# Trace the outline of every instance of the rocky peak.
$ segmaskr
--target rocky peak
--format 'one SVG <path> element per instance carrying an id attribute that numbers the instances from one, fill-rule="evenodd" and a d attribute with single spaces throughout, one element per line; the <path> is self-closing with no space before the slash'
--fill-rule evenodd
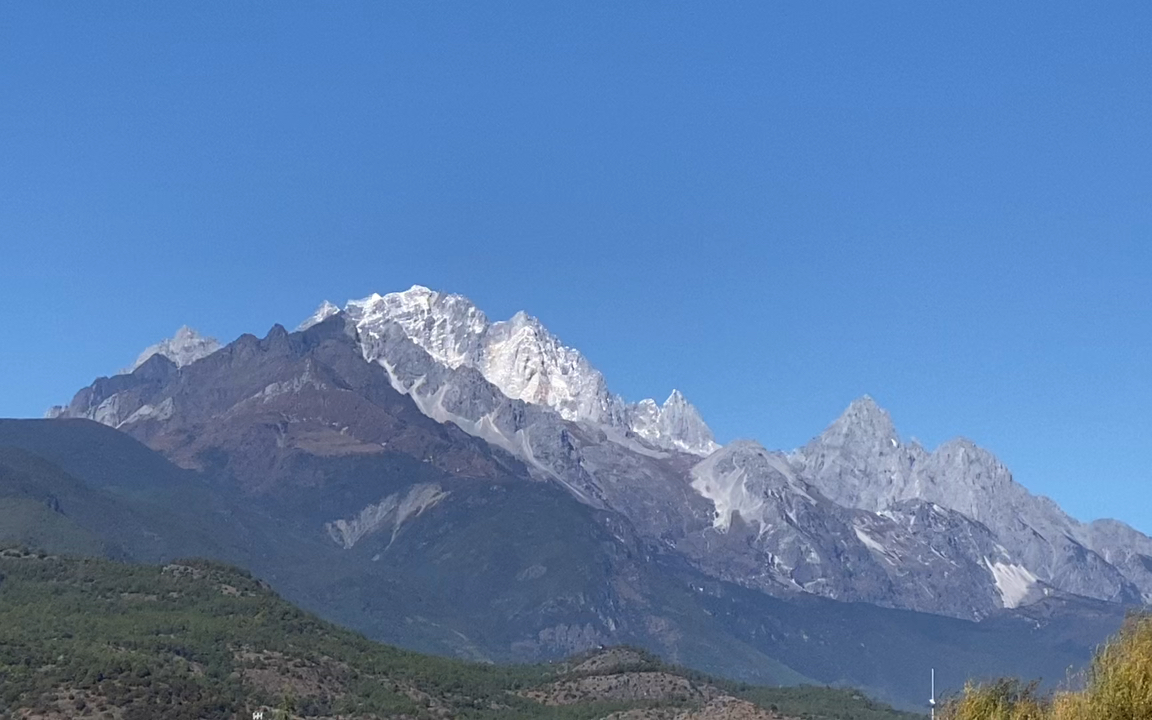
<path id="1" fill-rule="evenodd" d="M 712 502 L 715 508 L 714 528 L 725 529 L 729 527 L 734 513 L 738 513 L 744 521 L 754 521 L 766 526 L 773 524 L 785 496 L 799 497 L 809 502 L 817 502 L 807 484 L 799 479 L 782 454 L 770 452 L 757 442 L 749 440 L 736 440 L 704 459 L 692 468 L 692 487 L 701 495 Z"/>
<path id="2" fill-rule="evenodd" d="M 668 397 L 662 406 L 665 411 L 681 411 L 694 410 L 693 406 L 689 403 L 683 394 L 677 389 L 673 389 Z"/>
<path id="3" fill-rule="evenodd" d="M 1007 508 L 1018 504 L 1033 505 L 1036 498 L 1014 482 L 1010 471 L 991 453 L 965 438 L 955 438 L 942 444 L 931 453 L 918 468 L 917 487 L 919 495 L 985 522 Z"/>
<path id="4" fill-rule="evenodd" d="M 842 505 L 879 512 L 894 502 L 917 495 L 911 487 L 913 468 L 924 455 L 919 446 L 908 448 L 902 444 L 889 414 L 866 394 L 852 402 L 844 412 L 819 436 L 791 456 L 792 463 L 804 472 L 825 495 Z"/>
<path id="5" fill-rule="evenodd" d="M 661 407 L 652 399 L 642 400 L 629 408 L 629 421 L 631 430 L 652 444 L 699 455 L 707 455 L 719 447 L 711 431 L 704 422 L 698 411 L 683 395 L 679 390 L 674 390 Z"/>
<path id="6" fill-rule="evenodd" d="M 842 444 L 850 444 L 887 445 L 894 448 L 900 445 L 899 436 L 888 412 L 879 406 L 871 396 L 864 395 L 851 403 L 836 421 L 826 429 L 821 438 L 827 442 L 838 441 Z"/>
<path id="7" fill-rule="evenodd" d="M 485 338 L 482 374 L 510 397 L 532 403 L 551 407 L 567 420 L 576 421 L 611 422 L 621 415 L 623 403 L 609 392 L 605 379 L 578 350 L 564 345 L 535 318 L 521 312 L 508 321 L 493 323 Z"/>
<path id="8" fill-rule="evenodd" d="M 155 355 L 161 355 L 169 359 L 178 367 L 182 367 L 214 353 L 223 346 L 214 338 L 205 336 L 187 326 L 182 326 L 172 338 L 166 339 L 146 349 L 140 354 L 131 368 L 122 372 L 129 373 L 137 369 Z"/>

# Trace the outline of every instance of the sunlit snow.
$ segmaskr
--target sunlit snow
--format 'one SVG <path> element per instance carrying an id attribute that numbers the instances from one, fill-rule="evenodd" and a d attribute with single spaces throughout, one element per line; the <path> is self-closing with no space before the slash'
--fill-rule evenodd
<path id="1" fill-rule="evenodd" d="M 630 431 L 657 448 L 677 450 L 704 456 L 719 448 L 697 410 L 676 390 L 661 407 L 649 399 L 630 406 L 609 390 L 602 374 L 577 350 L 564 345 L 535 318 L 520 311 L 509 320 L 493 323 L 466 298 L 415 286 L 407 291 L 373 296 L 349 302 L 344 310 L 362 332 L 373 331 L 393 323 L 436 361 L 450 368 L 472 367 L 509 398 L 551 408 L 567 421 L 584 422 Z M 304 325 L 333 314 L 330 306 L 323 305 Z"/>

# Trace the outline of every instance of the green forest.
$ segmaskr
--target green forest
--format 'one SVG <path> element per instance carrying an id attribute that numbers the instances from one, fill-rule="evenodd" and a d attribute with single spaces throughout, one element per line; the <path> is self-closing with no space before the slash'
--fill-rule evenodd
<path id="1" fill-rule="evenodd" d="M 377 643 L 326 622 L 283 601 L 264 584 L 242 570 L 203 560 L 182 560 L 163 566 L 131 565 L 100 559 L 46 555 L 21 549 L 0 550 L 0 719 L 22 716 L 184 720 L 248 717 L 254 709 L 267 709 L 264 717 L 343 718 L 594 719 L 628 708 L 690 707 L 693 696 L 624 701 L 588 696 L 569 704 L 544 704 L 527 696 L 532 690 L 580 677 L 577 658 L 565 663 L 511 666 L 472 663 L 410 652 Z M 764 688 L 732 683 L 666 665 L 651 654 L 633 650 L 630 662 L 597 673 L 665 673 L 686 679 L 691 687 L 733 695 L 788 717 L 822 720 L 892 720 L 912 718 L 850 691 L 825 688 Z"/>

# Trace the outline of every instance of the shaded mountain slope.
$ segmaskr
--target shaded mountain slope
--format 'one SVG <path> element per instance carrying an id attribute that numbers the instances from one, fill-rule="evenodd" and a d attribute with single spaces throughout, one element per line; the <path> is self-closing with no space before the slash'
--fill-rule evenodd
<path id="1" fill-rule="evenodd" d="M 324 474 L 307 474 L 294 461 L 298 456 L 341 457 L 390 453 L 407 455 L 457 476 L 491 477 L 520 472 L 522 466 L 506 454 L 496 453 L 484 442 L 425 416 L 412 402 L 394 390 L 383 368 L 363 362 L 353 329 L 336 318 L 293 335 L 276 325 L 263 340 L 247 334 L 211 355 L 180 369 L 163 355 L 154 355 L 131 374 L 103 379 L 75 398 L 68 412 L 101 420 L 111 426 L 132 426 L 132 435 L 183 467 L 210 470 L 229 479 L 247 493 L 258 494 L 281 490 L 279 483 L 303 487 L 324 483 Z"/>
<path id="2" fill-rule="evenodd" d="M 630 641 L 660 649 L 666 656 L 711 667 L 739 664 L 751 669 L 740 675 L 763 682 L 790 683 L 808 679 L 714 627 L 706 630 L 708 617 L 693 605 L 677 617 L 669 613 L 658 585 L 667 582 L 648 564 L 645 550 L 626 525 L 580 504 L 559 488 L 513 476 L 499 481 L 454 478 L 430 465 L 399 455 L 314 459 L 328 483 L 291 494 L 225 495 L 212 489 L 223 483 L 207 475 L 179 470 L 122 433 L 87 422 L 14 422 L 0 424 L 0 438 L 9 443 L 23 442 L 53 458 L 56 449 L 78 467 L 100 468 L 102 456 L 121 456 L 132 467 L 150 467 L 157 459 L 165 471 L 204 493 L 202 501 L 189 505 L 187 490 L 174 483 L 168 503 L 158 491 L 145 500 L 86 485 L 47 461 L 23 451 L 9 450 L 37 470 L 21 474 L 22 502 L 37 503 L 45 515 L 62 525 L 36 525 L 20 505 L 12 513 L 25 519 L 25 533 L 7 540 L 52 549 L 89 552 L 142 561 L 165 561 L 177 555 L 170 549 L 182 547 L 246 566 L 298 603 L 376 638 L 431 652 L 500 661 L 552 658 L 605 643 Z M 352 517 L 340 534 L 328 520 L 371 501 L 385 507 L 390 498 L 399 498 L 396 509 L 367 518 Z M 435 487 L 430 507 L 400 507 L 414 492 Z M 89 463 L 75 440 L 80 434 L 94 441 Z M 0 509 L 13 497 L 10 485 L 0 485 Z M 216 503 L 225 510 L 205 511 Z"/>
<path id="3" fill-rule="evenodd" d="M 208 531 L 201 518 L 185 518 L 147 500 L 129 499 L 79 480 L 52 463 L 23 449 L 0 447 L 0 514 L 8 519 L 0 528 L 0 541 L 29 544 L 50 549 L 146 561 L 158 561 L 190 551 L 205 555 L 222 556 L 227 554 L 222 535 Z M 180 500 L 182 493 L 174 493 L 161 501 Z M 148 491 L 148 495 L 159 498 L 158 491 Z"/>

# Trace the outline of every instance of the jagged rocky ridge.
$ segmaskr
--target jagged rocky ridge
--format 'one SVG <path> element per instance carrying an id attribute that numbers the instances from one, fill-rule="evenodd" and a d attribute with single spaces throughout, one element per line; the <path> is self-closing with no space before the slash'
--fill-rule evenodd
<path id="1" fill-rule="evenodd" d="M 1152 597 L 1152 540 L 1125 524 L 1108 520 L 1084 525 L 1067 515 L 1051 499 L 1029 493 L 992 454 L 963 438 L 948 441 L 930 453 L 915 442 L 905 445 L 899 437 L 888 414 L 867 396 L 856 401 L 820 436 L 790 456 L 793 466 L 838 504 L 880 513 L 903 501 L 920 500 L 948 508 L 987 527 L 1015 562 L 1008 567 L 991 566 L 994 579 L 1004 594 L 1015 598 L 1040 583 L 1071 593 L 1117 602 L 1148 602 Z"/>
<path id="2" fill-rule="evenodd" d="M 335 322 L 357 344 L 364 361 L 384 369 L 392 389 L 409 397 L 426 418 L 455 426 L 519 461 L 538 479 L 560 484 L 584 504 L 625 517 L 640 536 L 678 554 L 708 575 L 776 595 L 802 593 L 976 619 L 1050 595 L 1071 594 L 1120 603 L 1140 602 L 1152 596 L 1152 540 L 1115 520 L 1083 525 L 1068 517 L 1050 500 L 1028 494 L 990 454 L 960 439 L 931 452 L 900 440 L 887 414 L 868 397 L 857 401 L 819 437 L 793 454 L 776 453 L 744 440 L 719 449 L 696 410 L 676 391 L 662 407 L 649 400 L 629 405 L 609 391 L 605 379 L 578 351 L 565 347 L 536 320 L 520 312 L 509 321 L 492 323 L 467 298 L 418 288 L 348 303 L 343 311 L 327 302 L 300 328 Z M 91 418 L 137 435 L 176 458 L 190 463 L 204 447 L 177 447 L 160 428 L 190 411 L 183 406 L 194 393 L 176 359 L 167 364 L 163 343 L 157 355 L 129 375 L 103 379 L 81 392 L 59 415 Z M 397 517 L 401 497 L 367 503 L 356 517 L 332 517 L 326 527 L 332 541 L 348 545 L 367 532 L 386 530 Z M 291 435 L 293 396 L 324 382 L 317 368 L 308 367 L 265 387 L 258 398 L 235 398 L 242 403 L 279 403 L 286 418 L 284 436 Z M 307 440 L 327 452 L 368 452 L 373 445 L 371 423 L 360 421 L 340 428 L 343 439 Z M 449 464 L 467 463 L 476 471 L 501 459 L 478 460 L 456 456 Z M 223 405 L 200 412 L 200 423 L 235 410 Z M 287 334 L 279 328 L 268 337 L 280 343 Z M 307 433 L 298 432 L 285 442 L 303 443 Z"/>

